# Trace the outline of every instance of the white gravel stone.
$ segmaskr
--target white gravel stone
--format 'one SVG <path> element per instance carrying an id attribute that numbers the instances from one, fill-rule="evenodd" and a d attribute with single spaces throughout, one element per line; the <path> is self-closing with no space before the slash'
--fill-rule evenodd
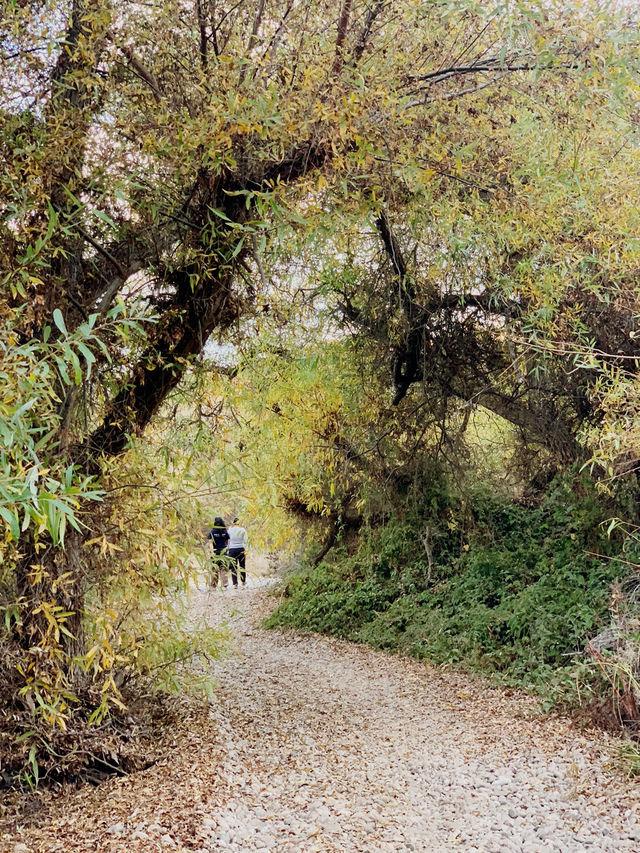
<path id="1" fill-rule="evenodd" d="M 264 792 L 257 802 L 246 800 L 245 829 L 254 828 L 257 814 L 275 830 L 276 850 L 285 850 L 282 834 L 301 850 L 342 851 L 418 851 L 457 849 L 487 853 L 536 853 L 593 849 L 608 851 L 619 849 L 613 842 L 628 844 L 639 827 L 635 811 L 628 814 L 629 829 L 613 829 L 614 808 L 603 818 L 601 807 L 575 804 L 576 779 L 569 776 L 567 768 L 589 768 L 589 741 L 561 744 L 552 756 L 544 737 L 518 736 L 518 727 L 554 726 L 550 719 L 532 723 L 521 718 L 506 728 L 491 718 L 504 713 L 499 696 L 486 687 L 475 700 L 489 709 L 479 713 L 458 707 L 454 714 L 446 688 L 438 691 L 438 672 L 415 662 L 393 658 L 332 639 L 243 630 L 248 616 L 237 614 L 231 619 L 239 639 L 237 659 L 214 666 L 221 687 L 214 707 L 223 730 L 233 727 L 238 708 L 250 713 L 256 727 L 235 740 L 236 761 L 249 763 L 261 776 L 256 788 Z M 257 850 L 266 836 L 261 832 L 253 839 Z M 584 830 L 578 837 L 573 827 L 579 820 Z M 220 617 L 218 597 L 212 620 Z M 213 602 L 203 597 L 202 612 Z M 228 849 L 241 853 L 240 842 Z M 243 599 L 248 612 L 251 593 Z M 238 595 L 233 605 L 243 609 Z"/>
<path id="2" fill-rule="evenodd" d="M 168 829 L 167 814 L 152 813 L 158 825 L 135 830 L 155 834 L 134 844 L 123 821 L 108 827 L 109 849 L 123 853 L 133 849 L 150 853 L 153 846 L 233 853 L 423 853 L 454 851 L 493 853 L 615 853 L 638 853 L 640 845 L 637 786 L 612 774 L 606 735 L 581 731 L 561 717 L 538 715 L 535 700 L 513 691 L 504 692 L 459 674 L 330 638 L 261 630 L 253 613 L 265 614 L 264 592 L 247 589 L 231 595 L 204 591 L 195 594 L 193 621 L 205 617 L 213 626 L 228 621 L 234 636 L 234 655 L 211 665 L 219 685 L 208 715 L 215 724 L 207 736 L 215 739 L 215 776 L 202 803 L 194 802 L 193 816 L 182 805 L 179 822 L 158 838 L 161 824 Z M 133 795 L 136 776 L 127 778 L 127 791 Z M 178 784 L 190 791 L 189 773 Z"/>

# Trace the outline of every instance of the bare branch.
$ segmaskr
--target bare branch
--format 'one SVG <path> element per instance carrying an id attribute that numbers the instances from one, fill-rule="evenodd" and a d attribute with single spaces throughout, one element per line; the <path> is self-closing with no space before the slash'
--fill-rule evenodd
<path id="1" fill-rule="evenodd" d="M 247 57 L 250 58 L 251 53 L 257 41 L 258 34 L 260 29 L 266 3 L 266 0 L 259 0 L 258 6 L 251 33 L 249 39 L 247 49 Z M 247 64 L 245 64 L 242 69 L 239 78 L 239 85 L 243 84 L 246 74 L 247 68 Z"/>
<path id="2" fill-rule="evenodd" d="M 127 276 L 125 270 L 121 264 L 107 249 L 102 246 L 89 234 L 80 226 L 76 224 L 75 228 L 87 242 L 88 242 L 113 265 L 124 281 Z"/>
<path id="3" fill-rule="evenodd" d="M 208 40 L 206 26 L 206 16 L 202 6 L 202 0 L 196 0 L 196 12 L 199 31 L 200 41 L 199 49 L 201 66 L 203 71 L 206 72 L 208 65 Z"/>
<path id="4" fill-rule="evenodd" d="M 349 22 L 352 4 L 352 0 L 343 0 L 343 4 L 342 9 L 338 23 L 338 28 L 335 49 L 335 55 L 332 67 L 331 72 L 334 76 L 339 73 L 344 63 L 344 57 L 343 53 Z"/>
<path id="5" fill-rule="evenodd" d="M 129 46 L 120 48 L 128 60 L 131 68 L 149 87 L 152 91 L 156 100 L 159 101 L 161 96 L 161 89 L 154 75 L 149 71 L 145 67 L 137 58 L 133 53 L 133 49 Z"/>
<path id="6" fill-rule="evenodd" d="M 268 286 L 268 282 L 264 271 L 259 252 L 257 242 L 256 236 L 254 233 L 252 241 L 252 247 L 253 257 L 258 269 L 263 287 L 266 293 Z"/>
<path id="7" fill-rule="evenodd" d="M 264 62 L 269 54 L 274 51 L 281 37 L 287 20 L 294 6 L 294 0 L 288 0 L 287 6 L 283 14 L 276 30 L 273 35 L 262 56 L 260 61 Z"/>
<path id="8" fill-rule="evenodd" d="M 376 0 L 368 5 L 364 24 L 353 52 L 351 64 L 355 67 L 359 62 L 367 46 L 373 24 L 385 5 L 386 0 Z"/>
<path id="9" fill-rule="evenodd" d="M 427 88 L 425 91 L 425 97 L 414 100 L 405 105 L 404 108 L 407 109 L 439 101 L 452 100 L 467 94 L 472 94 L 480 91 L 498 82 L 505 75 L 499 74 L 481 84 L 453 92 L 449 92 L 436 97 L 426 97 Z"/>
<path id="10" fill-rule="evenodd" d="M 258 35 L 261 25 L 266 3 L 266 0 L 259 0 L 258 9 L 257 9 L 248 45 L 248 53 L 250 54 L 256 43 Z"/>
<path id="11" fill-rule="evenodd" d="M 454 76 L 461 76 L 469 74 L 484 72 L 503 72 L 530 71 L 538 69 L 537 63 L 528 62 L 518 63 L 501 63 L 498 58 L 494 58 L 481 63 L 473 63 L 469 65 L 451 66 L 447 68 L 434 71 L 412 78 L 416 81 L 433 84 Z"/>

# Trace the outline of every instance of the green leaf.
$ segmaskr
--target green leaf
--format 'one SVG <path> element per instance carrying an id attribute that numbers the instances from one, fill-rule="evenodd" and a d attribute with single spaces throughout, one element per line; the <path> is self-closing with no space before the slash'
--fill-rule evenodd
<path id="1" fill-rule="evenodd" d="M 67 368 L 67 366 L 63 360 L 63 359 L 58 356 L 55 356 L 55 361 L 57 365 L 59 373 L 62 380 L 66 385 L 72 385 L 71 380 Z"/>
<path id="2" fill-rule="evenodd" d="M 11 532 L 12 537 L 16 542 L 19 541 L 20 535 L 20 525 L 18 516 L 6 506 L 0 506 L 0 517 L 2 517 L 8 525 Z"/>
<path id="3" fill-rule="evenodd" d="M 41 499 L 40 505 L 44 515 L 47 529 L 51 537 L 54 547 L 59 546 L 59 538 L 58 529 L 59 517 L 56 511 L 55 501 L 49 498 Z"/>
<path id="4" fill-rule="evenodd" d="M 89 376 L 90 378 L 92 366 L 96 360 L 94 355 L 88 347 L 82 343 L 78 343 L 77 346 L 80 353 L 81 353 L 85 360 L 87 368 L 86 374 L 88 380 Z"/>
<path id="5" fill-rule="evenodd" d="M 71 351 L 70 350 L 69 357 L 74 370 L 74 381 L 76 385 L 80 385 L 82 378 L 82 371 L 79 358 L 75 352 Z"/>
<path id="6" fill-rule="evenodd" d="M 224 221 L 231 223 L 231 221 L 227 215 L 223 212 L 213 207 L 209 207 L 209 211 Z"/>
<path id="7" fill-rule="evenodd" d="M 240 238 L 240 239 L 236 245 L 230 257 L 230 260 L 236 258 L 240 252 L 243 246 L 244 240 L 244 236 Z"/>
<path id="8" fill-rule="evenodd" d="M 113 230 L 118 230 L 118 227 L 108 215 L 102 211 L 98 210 L 94 210 L 93 212 L 95 216 L 103 221 L 110 226 Z"/>
<path id="9" fill-rule="evenodd" d="M 29 754 L 28 760 L 32 768 L 35 785 L 37 785 L 39 780 L 39 768 L 36 756 L 36 744 L 33 744 L 30 749 Z"/>
<path id="10" fill-rule="evenodd" d="M 49 220 L 47 226 L 47 230 L 44 238 L 44 242 L 48 242 L 52 235 L 55 228 L 58 223 L 58 215 L 51 204 L 49 200 L 47 200 L 47 206 L 49 214 Z"/>
<path id="11" fill-rule="evenodd" d="M 59 331 L 66 335 L 67 331 L 62 313 L 59 308 L 55 308 L 53 312 L 53 320 Z"/>

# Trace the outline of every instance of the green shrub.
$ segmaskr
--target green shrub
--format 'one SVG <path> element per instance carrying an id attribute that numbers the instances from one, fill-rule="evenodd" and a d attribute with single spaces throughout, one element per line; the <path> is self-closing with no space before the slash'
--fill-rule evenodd
<path id="1" fill-rule="evenodd" d="M 531 688 L 557 701 L 589 689 L 589 671 L 581 655 L 586 642 L 606 622 L 610 588 L 619 570 L 619 563 L 593 554 L 607 555 L 617 546 L 608 539 L 603 524 L 605 515 L 592 489 L 581 480 L 571 484 L 563 481 L 553 484 L 539 507 L 527 508 L 479 491 L 463 504 L 449 499 L 430 500 L 423 515 L 415 508 L 403 518 L 391 518 L 383 528 L 367 531 L 358 554 L 308 570 L 286 582 L 284 600 L 267 621 L 268 627 L 285 626 L 331 634 L 439 663 L 453 663 L 491 675 L 504 683 Z M 421 531 L 428 528 L 432 539 L 434 565 L 429 567 Z"/>

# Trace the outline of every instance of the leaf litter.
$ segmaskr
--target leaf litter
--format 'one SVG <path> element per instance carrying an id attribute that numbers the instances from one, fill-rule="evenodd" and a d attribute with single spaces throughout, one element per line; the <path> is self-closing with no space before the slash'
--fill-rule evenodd
<path id="1" fill-rule="evenodd" d="M 1 853 L 160 853 L 164 851 L 321 853 L 462 850 L 495 851 L 636 851 L 640 846 L 637 786 L 610 767 L 611 738 L 601 731 L 580 729 L 567 717 L 540 714 L 535 700 L 516 691 L 496 689 L 465 675 L 332 638 L 260 629 L 260 622 L 275 602 L 262 588 L 231 591 L 200 590 L 193 595 L 193 618 L 232 625 L 233 654 L 211 666 L 219 686 L 210 705 L 182 699 L 178 717 L 157 747 L 158 760 L 149 768 L 98 785 L 33 794 L 18 823 L 8 820 L 0 841 Z"/>

